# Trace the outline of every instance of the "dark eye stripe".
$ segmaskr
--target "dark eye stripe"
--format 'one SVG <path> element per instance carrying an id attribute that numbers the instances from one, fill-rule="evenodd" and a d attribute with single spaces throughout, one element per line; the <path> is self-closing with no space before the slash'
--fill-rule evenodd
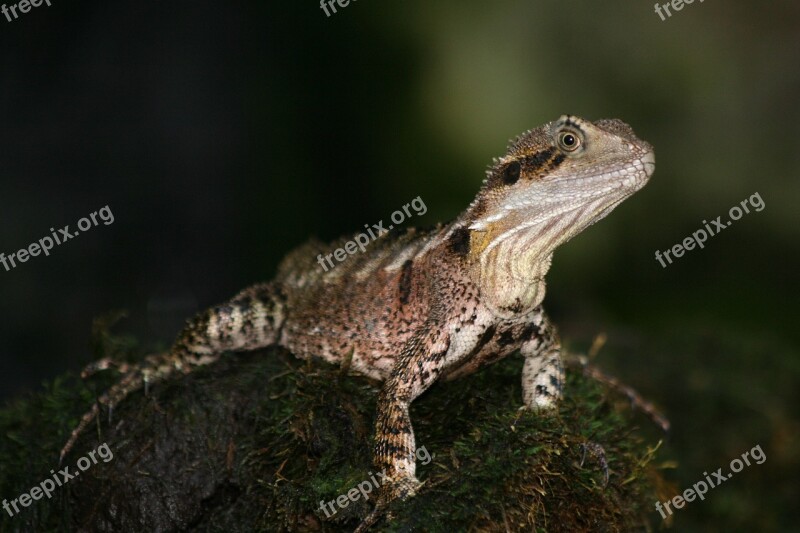
<path id="1" fill-rule="evenodd" d="M 527 156 L 520 161 L 512 161 L 495 173 L 490 180 L 489 185 L 491 187 L 512 185 L 518 181 L 521 175 L 522 170 L 524 170 L 526 179 L 537 179 L 560 166 L 566 157 L 562 152 L 554 147 L 550 147 Z"/>
<path id="2" fill-rule="evenodd" d="M 504 168 L 502 175 L 502 179 L 503 183 L 509 185 L 513 184 L 517 182 L 520 176 L 521 166 L 518 161 L 513 161 Z"/>
<path id="3" fill-rule="evenodd" d="M 462 227 L 455 229 L 450 237 L 449 243 L 452 251 L 459 256 L 466 256 L 469 252 L 471 244 L 470 241 L 470 232 L 467 228 Z"/>
<path id="4" fill-rule="evenodd" d="M 559 167 L 567 157 L 555 148 L 551 147 L 529 156 L 525 160 L 525 165 L 524 169 L 527 177 L 534 179 L 540 178 L 544 175 Z"/>
<path id="5" fill-rule="evenodd" d="M 526 171 L 531 172 L 535 172 L 543 168 L 553 156 L 556 149 L 551 147 L 529 156 L 525 158 L 526 167 Z"/>

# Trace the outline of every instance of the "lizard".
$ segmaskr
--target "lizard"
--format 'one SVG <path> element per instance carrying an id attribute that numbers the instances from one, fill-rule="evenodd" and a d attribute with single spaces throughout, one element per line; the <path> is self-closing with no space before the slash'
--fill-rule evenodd
<path id="1" fill-rule="evenodd" d="M 326 245 L 316 239 L 290 252 L 280 264 L 274 280 L 250 286 L 226 302 L 207 309 L 188 321 L 169 352 L 148 356 L 142 364 L 120 366 L 121 379 L 100 397 L 72 432 L 61 453 L 62 461 L 84 429 L 99 415 L 101 405 L 111 409 L 137 389 L 216 361 L 223 352 L 252 350 L 277 344 L 302 359 L 318 357 L 382 382 L 377 399 L 373 455 L 374 467 L 385 473 L 375 508 L 416 494 L 421 484 L 416 476 L 415 438 L 409 411 L 411 403 L 437 381 L 459 379 L 518 350 L 523 355 L 522 382 L 523 407 L 545 415 L 552 412 L 562 394 L 565 379 L 558 334 L 544 310 L 545 280 L 555 249 L 601 219 L 647 183 L 655 168 L 654 148 L 637 137 L 630 126 L 616 118 L 592 121 L 564 114 L 556 120 L 526 132 L 511 141 L 505 155 L 494 160 L 476 197 L 454 221 L 425 230 L 393 231 L 380 237 L 365 251 L 328 270 L 319 269 L 317 256 L 340 246 L 349 239 Z M 85 375 L 114 364 L 111 360 L 100 360 L 84 370 Z"/>

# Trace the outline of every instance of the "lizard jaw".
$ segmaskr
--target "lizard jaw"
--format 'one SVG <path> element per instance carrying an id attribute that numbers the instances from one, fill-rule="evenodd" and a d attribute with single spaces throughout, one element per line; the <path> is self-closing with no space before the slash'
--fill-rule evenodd
<path id="1" fill-rule="evenodd" d="M 536 244 L 541 256 L 549 255 L 557 247 L 604 217 L 623 201 L 646 185 L 655 168 L 655 153 L 650 150 L 624 168 L 592 176 L 566 177 L 543 184 L 542 188 L 503 204 L 498 212 L 476 220 L 468 227 L 472 230 L 485 232 L 488 238 L 482 251 L 487 253 L 503 242 L 510 239 Z M 542 243 L 549 243 L 542 249 Z"/>

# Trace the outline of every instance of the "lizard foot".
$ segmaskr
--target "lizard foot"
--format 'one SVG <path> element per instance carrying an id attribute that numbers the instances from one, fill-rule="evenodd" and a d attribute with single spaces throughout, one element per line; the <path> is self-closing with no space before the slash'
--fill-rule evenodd
<path id="1" fill-rule="evenodd" d="M 411 497 L 415 496 L 424 483 L 417 480 L 415 476 L 402 476 L 396 475 L 394 479 L 387 477 L 379 492 L 376 505 L 372 512 L 366 517 L 356 529 L 353 533 L 363 533 L 376 523 L 381 516 L 386 513 L 386 508 L 392 503 L 398 500 L 405 500 Z M 391 518 L 391 514 L 387 514 L 387 518 Z"/>
<path id="2" fill-rule="evenodd" d="M 101 371 L 111 368 L 116 368 L 120 373 L 125 374 L 131 370 L 131 365 L 124 362 L 119 362 L 110 357 L 105 357 L 89 364 L 83 369 L 80 375 L 82 379 L 86 379 Z"/>
<path id="3" fill-rule="evenodd" d="M 605 452 L 602 446 L 593 442 L 588 442 L 581 444 L 582 454 L 580 466 L 583 467 L 587 454 L 588 453 L 603 470 L 604 478 L 603 487 L 608 486 L 609 476 L 608 465 Z"/>
<path id="4" fill-rule="evenodd" d="M 420 482 L 415 476 L 396 476 L 393 478 L 388 478 L 380 490 L 378 502 L 387 505 L 396 500 L 404 500 L 416 495 L 418 491 L 424 483 Z"/>
<path id="5" fill-rule="evenodd" d="M 187 374 L 195 367 L 208 364 L 217 360 L 217 355 L 196 356 L 191 354 L 183 354 L 165 353 L 149 355 L 141 364 L 118 363 L 109 358 L 105 358 L 89 365 L 82 373 L 82 377 L 86 378 L 99 371 L 116 366 L 121 373 L 120 380 L 99 397 L 90 410 L 83 415 L 77 427 L 72 431 L 70 436 L 60 453 L 60 463 L 73 447 L 82 433 L 98 416 L 103 405 L 107 408 L 110 416 L 114 407 L 135 391 L 144 388 L 147 395 L 150 384 L 164 380 L 173 374 L 178 373 Z"/>
<path id="6" fill-rule="evenodd" d="M 100 414 L 101 406 L 107 406 L 109 414 L 109 421 L 115 404 L 119 403 L 132 392 L 140 388 L 146 380 L 145 374 L 138 367 L 125 365 L 127 372 L 123 374 L 122 378 L 106 392 L 100 396 L 90 410 L 83 415 L 77 427 L 72 431 L 68 440 L 60 452 L 59 463 L 60 465 L 67 453 L 73 448 L 79 437 L 83 432 Z M 91 372 L 102 370 L 104 365 L 109 364 L 102 360 L 86 368 Z"/>

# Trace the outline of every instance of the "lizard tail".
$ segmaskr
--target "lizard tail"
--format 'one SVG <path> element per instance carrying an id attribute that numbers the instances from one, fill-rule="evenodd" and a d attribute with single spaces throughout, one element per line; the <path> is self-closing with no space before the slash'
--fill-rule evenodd
<path id="1" fill-rule="evenodd" d="M 228 302 L 200 313 L 188 322 L 169 352 L 147 356 L 143 363 L 136 365 L 120 364 L 119 368 L 122 373 L 121 379 L 97 399 L 92 408 L 85 413 L 60 452 L 60 463 L 73 447 L 81 434 L 99 415 L 101 406 L 108 407 L 110 417 L 114 407 L 132 393 L 144 387 L 146 393 L 150 384 L 163 381 L 176 373 L 189 374 L 194 368 L 214 363 L 224 351 L 252 350 L 274 344 L 278 341 L 284 318 L 285 296 L 278 286 L 271 284 L 259 284 L 244 290 Z M 90 365 L 82 374 L 83 378 L 114 364 L 106 358 Z"/>

